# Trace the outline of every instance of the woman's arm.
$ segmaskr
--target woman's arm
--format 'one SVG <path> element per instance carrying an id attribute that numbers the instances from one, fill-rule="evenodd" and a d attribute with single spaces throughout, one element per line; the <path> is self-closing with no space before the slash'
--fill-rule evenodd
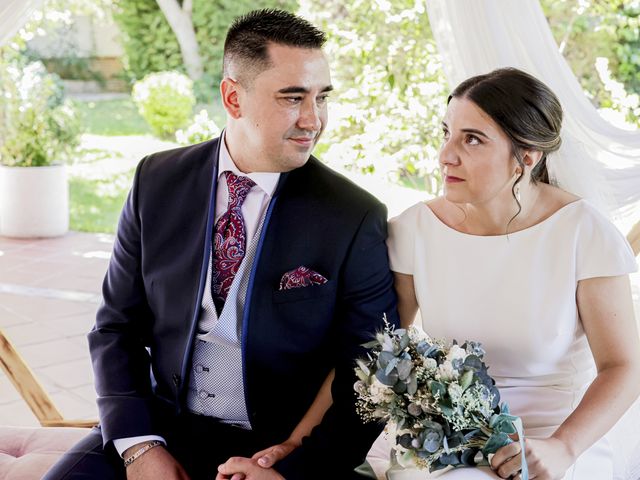
<path id="1" fill-rule="evenodd" d="M 414 287 L 413 275 L 398 273 L 394 272 L 394 284 L 398 299 L 398 311 L 402 328 L 408 328 L 414 322 L 418 309 L 418 305 Z"/>
<path id="2" fill-rule="evenodd" d="M 640 337 L 634 315 L 628 276 L 590 278 L 578 282 L 577 303 L 580 316 L 596 365 L 598 373 L 579 404 L 570 416 L 563 422 L 548 440 L 527 440 L 527 458 L 531 473 L 545 479 L 561 478 L 570 465 L 574 463 L 577 457 L 607 433 L 640 394 Z M 519 455 L 512 460 L 505 461 L 508 457 L 517 453 L 517 444 L 512 444 L 497 452 L 492 462 L 494 466 L 504 463 L 497 471 L 505 479 L 519 468 Z"/>
<path id="3" fill-rule="evenodd" d="M 269 468 L 278 461 L 285 457 L 295 449 L 300 446 L 304 437 L 309 435 L 314 427 L 320 423 L 325 413 L 332 404 L 331 387 L 335 374 L 333 369 L 324 381 L 317 395 L 309 409 L 285 442 L 268 448 L 254 454 L 252 459 L 257 460 L 260 467 Z"/>

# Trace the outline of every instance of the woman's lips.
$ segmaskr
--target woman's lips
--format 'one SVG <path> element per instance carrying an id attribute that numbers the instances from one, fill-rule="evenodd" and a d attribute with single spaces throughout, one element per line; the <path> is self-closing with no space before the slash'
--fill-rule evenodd
<path id="1" fill-rule="evenodd" d="M 448 175 L 445 178 L 445 182 L 448 183 L 457 183 L 462 182 L 465 180 L 454 176 Z"/>

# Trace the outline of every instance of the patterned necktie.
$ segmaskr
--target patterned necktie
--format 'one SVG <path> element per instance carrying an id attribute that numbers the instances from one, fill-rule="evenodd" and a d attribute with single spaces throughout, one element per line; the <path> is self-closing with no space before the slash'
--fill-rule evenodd
<path id="1" fill-rule="evenodd" d="M 216 222 L 214 234 L 214 255 L 212 269 L 212 297 L 219 313 L 221 311 L 233 280 L 244 257 L 247 243 L 245 226 L 241 208 L 250 190 L 255 184 L 250 178 L 243 176 L 237 176 L 227 170 L 226 178 L 229 194 L 229 202 L 227 211 Z"/>

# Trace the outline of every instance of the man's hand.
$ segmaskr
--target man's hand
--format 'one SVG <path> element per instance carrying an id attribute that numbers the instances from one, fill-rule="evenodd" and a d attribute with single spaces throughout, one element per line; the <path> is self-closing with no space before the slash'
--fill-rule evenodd
<path id="1" fill-rule="evenodd" d="M 232 457 L 223 464 L 218 467 L 218 473 L 215 480 L 286 480 L 278 472 L 271 468 L 264 468 L 259 465 L 257 460 L 241 457 Z"/>
<path id="2" fill-rule="evenodd" d="M 147 451 L 138 458 L 126 468 L 127 480 L 155 480 L 159 479 L 168 480 L 189 480 L 189 477 L 182 467 L 170 453 L 162 446 L 158 446 Z"/>

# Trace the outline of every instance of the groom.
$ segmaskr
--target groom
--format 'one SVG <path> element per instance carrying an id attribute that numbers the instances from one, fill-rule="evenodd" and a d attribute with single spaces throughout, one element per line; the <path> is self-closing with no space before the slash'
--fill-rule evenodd
<path id="1" fill-rule="evenodd" d="M 385 246 L 386 210 L 375 198 L 309 156 L 327 121 L 327 98 L 332 88 L 327 60 L 321 49 L 326 36 L 307 21 L 283 11 L 261 9 L 236 20 L 228 32 L 224 52 L 224 77 L 220 88 L 228 125 L 220 138 L 189 147 L 154 154 L 140 161 L 119 225 L 113 253 L 103 287 L 104 300 L 89 340 L 95 375 L 101 426 L 65 456 L 45 478 L 214 479 L 218 465 L 235 456 L 246 478 L 351 479 L 381 427 L 362 423 L 355 411 L 353 360 L 363 354 L 361 346 L 381 327 L 383 315 L 397 323 L 396 304 Z M 306 412 L 327 375 L 335 367 L 332 406 L 304 444 L 270 469 L 262 469 L 249 457 L 258 450 L 285 440 Z"/>

